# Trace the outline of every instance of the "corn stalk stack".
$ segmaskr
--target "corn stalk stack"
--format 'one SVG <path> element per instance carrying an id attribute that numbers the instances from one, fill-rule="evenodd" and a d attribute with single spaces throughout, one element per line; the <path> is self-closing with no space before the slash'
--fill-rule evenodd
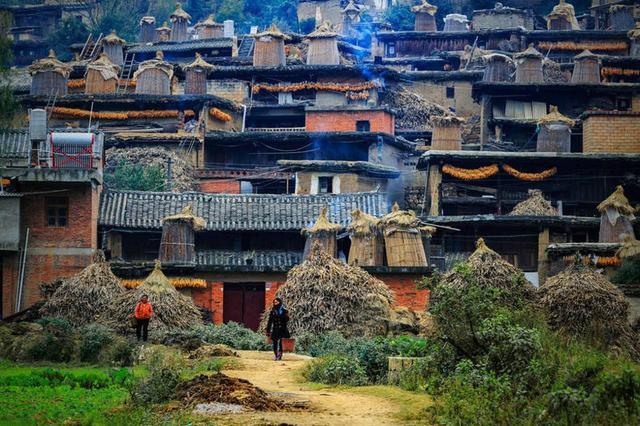
<path id="1" fill-rule="evenodd" d="M 524 301 L 533 301 L 535 297 L 535 288 L 526 279 L 523 272 L 503 259 L 499 254 L 491 249 L 485 243 L 481 237 L 476 244 L 476 249 L 463 265 L 465 270 L 471 271 L 472 276 L 468 277 L 461 269 L 455 268 L 446 273 L 440 281 L 441 285 L 455 287 L 464 289 L 470 286 L 470 278 L 478 287 L 486 289 L 495 289 L 500 292 L 499 299 L 508 306 L 518 306 Z M 439 296 L 437 288 L 431 294 L 431 303 L 436 303 Z"/>
<path id="2" fill-rule="evenodd" d="M 637 360 L 640 356 L 638 344 L 638 337 L 632 331 L 628 321 L 629 303 L 622 292 L 605 278 L 588 267 L 576 262 L 558 275 L 546 280 L 539 290 L 539 302 L 546 311 L 548 324 L 553 329 L 571 337 L 577 337 L 596 344 L 604 349 L 609 349 L 619 353 L 626 352 Z"/>
<path id="3" fill-rule="evenodd" d="M 186 329 L 201 324 L 201 313 L 190 298 L 183 295 L 171 285 L 169 280 L 162 271 L 160 262 L 156 261 L 155 268 L 145 280 L 143 284 L 117 297 L 113 298 L 99 318 L 99 322 L 122 332 L 129 331 L 135 307 L 143 294 L 147 295 L 154 311 L 154 315 L 151 320 L 149 328 L 151 334 L 162 333 L 178 329 Z"/>
<path id="4" fill-rule="evenodd" d="M 113 300 L 124 295 L 126 291 L 119 280 L 112 272 L 102 253 L 98 252 L 94 255 L 92 263 L 79 273 L 67 279 L 64 279 L 62 283 L 48 299 L 41 309 L 41 314 L 45 316 L 61 317 L 67 320 L 74 326 L 79 327 L 92 322 L 101 314 Z"/>
<path id="5" fill-rule="evenodd" d="M 294 336 L 304 332 L 320 333 L 327 331 L 338 331 L 347 336 L 369 336 L 386 334 L 388 322 L 392 315 L 393 293 L 385 284 L 358 267 L 350 266 L 328 254 L 319 243 L 314 243 L 306 260 L 289 271 L 286 282 L 278 291 L 278 296 L 282 298 L 290 313 L 291 319 L 289 325 L 290 331 Z"/>

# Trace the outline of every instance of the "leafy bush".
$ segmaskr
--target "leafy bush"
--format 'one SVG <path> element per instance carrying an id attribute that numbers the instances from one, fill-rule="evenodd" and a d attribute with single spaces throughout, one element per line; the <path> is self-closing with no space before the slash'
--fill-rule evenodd
<path id="1" fill-rule="evenodd" d="M 640 259 L 630 258 L 624 260 L 621 266 L 615 272 L 611 278 L 611 282 L 617 284 L 636 284 L 640 283 Z"/>
<path id="2" fill-rule="evenodd" d="M 42 361 L 69 362 L 76 358 L 77 341 L 76 343 L 72 327 L 69 322 L 61 318 L 44 317 L 37 322 L 43 327 L 43 332 L 38 334 L 33 333 L 25 335 L 23 356 L 28 360 L 33 361 Z"/>
<path id="3" fill-rule="evenodd" d="M 267 345 L 265 336 L 255 332 L 235 322 L 230 322 L 222 325 L 211 325 L 211 324 L 199 326 L 189 331 L 188 332 L 200 337 L 204 342 L 214 344 L 222 344 L 238 350 L 267 350 L 271 347 Z"/>
<path id="4" fill-rule="evenodd" d="M 129 383 L 129 392 L 133 403 L 138 404 L 161 403 L 170 400 L 181 381 L 182 370 L 180 360 L 168 356 L 164 353 L 157 352 L 153 354 L 147 366 L 150 373 L 148 376 L 135 379 Z"/>
<path id="5" fill-rule="evenodd" d="M 98 359 L 101 351 L 113 342 L 114 337 L 109 328 L 98 324 L 93 323 L 87 325 L 81 329 L 80 334 L 80 347 L 79 345 L 80 360 L 84 362 L 96 362 Z"/>
<path id="6" fill-rule="evenodd" d="M 307 380 L 327 384 L 338 384 L 354 386 L 359 386 L 367 383 L 367 375 L 357 359 L 346 355 L 328 355 L 308 364 L 303 371 L 303 375 Z"/>

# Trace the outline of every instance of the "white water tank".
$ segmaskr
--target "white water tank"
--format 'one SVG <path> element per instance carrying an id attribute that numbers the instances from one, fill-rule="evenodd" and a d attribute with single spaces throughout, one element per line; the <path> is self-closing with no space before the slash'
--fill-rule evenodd
<path id="1" fill-rule="evenodd" d="M 29 128 L 30 140 L 35 141 L 46 140 L 47 136 L 47 115 L 46 110 L 42 109 L 31 109 L 30 112 Z"/>

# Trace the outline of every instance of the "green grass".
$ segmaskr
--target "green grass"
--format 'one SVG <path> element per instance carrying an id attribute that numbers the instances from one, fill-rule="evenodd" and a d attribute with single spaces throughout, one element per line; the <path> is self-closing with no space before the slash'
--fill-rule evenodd
<path id="1" fill-rule="evenodd" d="M 105 412 L 123 404 L 128 397 L 128 393 L 125 389 L 114 387 L 96 390 L 72 389 L 67 386 L 51 387 L 26 387 L 9 386 L 0 388 L 0 425 L 60 424 L 66 422 L 85 424 L 91 424 L 100 419 Z"/>

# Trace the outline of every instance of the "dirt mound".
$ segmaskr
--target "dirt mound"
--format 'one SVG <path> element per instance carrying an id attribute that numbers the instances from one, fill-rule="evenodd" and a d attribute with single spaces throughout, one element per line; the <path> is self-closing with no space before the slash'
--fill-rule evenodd
<path id="1" fill-rule="evenodd" d="M 239 405 L 248 408 L 260 411 L 279 411 L 284 409 L 288 406 L 284 402 L 278 401 L 272 398 L 264 391 L 256 387 L 246 380 L 229 377 L 220 373 L 212 376 L 203 375 L 199 375 L 180 386 L 175 397 L 188 405 L 204 403 L 221 403 Z"/>

